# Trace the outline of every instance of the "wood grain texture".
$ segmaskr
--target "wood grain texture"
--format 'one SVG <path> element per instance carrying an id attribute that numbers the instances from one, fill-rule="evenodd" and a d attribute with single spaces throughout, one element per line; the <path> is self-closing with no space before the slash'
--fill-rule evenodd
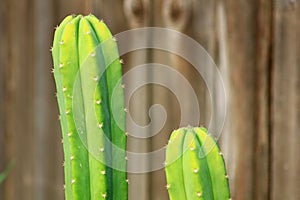
<path id="1" fill-rule="evenodd" d="M 299 200 L 300 196 L 298 189 L 300 185 L 300 160 L 298 155 L 300 142 L 300 137 L 298 133 L 300 121 L 300 61 L 299 57 L 300 53 L 300 2 L 293 0 L 276 0 L 272 1 L 256 0 L 249 1 L 235 0 L 222 1 L 192 0 L 190 13 L 180 14 L 180 6 L 171 4 L 177 0 L 75 0 L 71 3 L 67 0 L 20 0 L 3 0 L 0 5 L 0 97 L 0 172 L 13 158 L 16 162 L 16 166 L 4 183 L 0 185 L 0 199 L 9 200 L 32 200 L 63 199 L 63 178 L 61 134 L 57 119 L 58 111 L 55 96 L 54 82 L 50 72 L 52 65 L 49 49 L 51 45 L 55 26 L 67 15 L 74 13 L 93 14 L 104 19 L 114 34 L 128 29 L 149 26 L 168 27 L 184 33 L 196 40 L 205 48 L 215 61 L 224 79 L 228 101 L 227 119 L 220 142 L 226 159 L 233 199 L 250 200 L 278 199 Z M 126 99 L 131 99 L 128 107 L 130 115 L 137 124 L 144 126 L 150 122 L 148 114 L 150 106 L 157 103 L 162 105 L 168 113 L 168 119 L 160 133 L 149 139 L 129 137 L 128 149 L 133 152 L 149 152 L 160 148 L 165 145 L 170 132 L 178 126 L 180 117 L 179 104 L 175 95 L 163 87 L 151 85 L 141 88 L 132 96 L 126 93 Z M 208 126 L 212 110 L 211 100 L 203 79 L 199 77 L 187 61 L 169 53 L 157 50 L 140 50 L 123 56 L 125 74 L 138 65 L 150 62 L 155 62 L 168 65 L 188 79 L 197 95 L 201 113 L 201 125 Z M 151 173 L 130 174 L 129 196 L 131 200 L 159 200 L 168 199 L 164 171 L 159 170 Z M 190 95 L 175 78 L 170 75 L 167 79 L 183 91 L 187 110 L 194 108 L 189 104 Z M 139 38 L 129 38 L 124 45 L 129 47 L 138 40 L 152 42 L 150 35 L 140 35 Z M 154 76 L 161 76 L 150 68 L 140 78 L 147 80 Z M 125 91 L 132 86 L 137 77 L 134 77 L 125 84 Z M 150 166 L 152 161 L 147 161 L 143 165 Z M 180 41 L 173 42 L 180 47 Z M 128 121 L 129 129 L 132 122 Z"/>
<path id="2" fill-rule="evenodd" d="M 255 146 L 253 151 L 255 157 L 254 176 L 254 198 L 258 200 L 270 199 L 270 191 L 269 193 L 270 185 L 270 156 L 271 152 L 270 145 L 270 97 L 271 93 L 270 89 L 271 67 L 272 62 L 271 60 L 272 30 L 272 7 L 273 5 L 271 1 L 258 0 L 257 3 L 257 20 L 256 53 L 256 95 L 255 124 L 256 131 L 254 137 Z"/>
<path id="3" fill-rule="evenodd" d="M 167 67 L 169 72 L 167 76 L 159 70 L 153 70 L 151 76 L 159 80 L 163 80 L 167 83 L 167 87 L 164 87 L 158 84 L 153 84 L 152 95 L 152 104 L 158 104 L 162 106 L 166 113 L 166 120 L 162 128 L 155 136 L 151 138 L 151 151 L 161 150 L 167 143 L 171 132 L 180 126 L 182 116 L 187 116 L 194 110 L 193 105 L 188 103 L 192 96 L 191 92 L 195 92 L 193 88 L 186 88 L 186 84 L 190 84 L 194 79 L 199 78 L 188 61 L 170 52 L 154 49 L 152 52 L 152 62 L 161 64 Z M 163 1 L 155 0 L 153 6 L 153 25 L 156 27 L 162 27 L 178 31 L 182 33 L 191 33 L 193 29 L 189 26 L 192 13 L 192 1 L 180 1 L 169 0 Z M 166 187 L 166 177 L 164 168 L 152 172 L 150 184 L 151 186 L 150 199 L 168 199 L 168 195 Z M 175 48 L 180 48 L 183 41 L 179 39 L 163 46 L 171 49 L 171 46 Z M 157 123 L 153 126 L 152 131 L 154 131 L 154 126 L 157 126 L 162 121 L 156 120 Z M 179 78 L 184 78 L 185 84 L 181 83 Z M 166 37 L 172 37 L 170 32 Z M 178 90 L 171 91 L 171 88 L 175 88 Z M 172 73 L 172 68 L 177 73 Z M 159 118 L 159 112 L 155 118 Z M 156 159 L 151 162 L 158 162 Z M 190 119 L 184 119 L 188 121 Z"/>
<path id="4" fill-rule="evenodd" d="M 254 163 L 254 152 L 255 118 L 253 110 L 255 107 L 255 88 L 256 78 L 255 74 L 256 40 L 256 23 L 254 19 L 256 18 L 256 9 L 254 1 L 229 0 L 225 2 L 226 17 L 228 26 L 227 30 L 228 56 L 228 75 L 227 79 L 229 84 L 227 89 L 229 101 L 227 119 L 225 128 L 226 134 L 230 139 L 229 143 L 224 144 L 226 150 L 227 160 L 229 167 L 229 176 L 231 187 L 232 198 L 237 199 L 250 200 L 254 199 L 254 175 L 253 171 Z"/>
<path id="5" fill-rule="evenodd" d="M 204 48 L 207 53 L 214 61 L 219 66 L 218 44 L 217 25 L 217 15 L 216 8 L 217 4 L 215 0 L 210 1 L 200 0 L 192 0 L 192 10 L 190 18 L 190 22 L 186 31 L 189 36 L 194 39 Z M 200 107 L 200 118 L 201 116 L 200 125 L 203 126 L 208 127 L 209 125 L 214 126 L 216 122 L 212 122 L 211 119 L 213 108 L 212 110 L 213 103 L 207 87 L 207 83 L 205 83 L 203 77 L 199 73 L 195 73 L 195 71 L 190 70 L 188 77 L 194 77 L 190 80 L 194 87 L 197 94 Z M 210 68 L 214 66 L 207 66 L 205 71 L 210 76 L 205 80 L 210 80 L 209 84 L 214 85 L 213 83 L 215 74 L 211 73 L 212 71 Z M 182 68 L 183 73 L 186 73 L 184 68 Z M 190 50 L 191 55 L 194 50 Z M 216 88 L 212 89 L 215 90 Z M 197 76 L 194 75 L 197 74 Z"/>
<path id="6" fill-rule="evenodd" d="M 3 28 L 1 28 L 0 31 L 0 85 L 0 172 L 4 171 L 5 167 L 8 163 L 6 158 L 6 154 L 7 152 L 5 146 L 7 142 L 6 137 L 7 139 L 6 124 L 6 112 L 5 114 L 6 108 L 5 103 L 7 99 L 6 90 L 7 83 L 6 82 L 6 70 L 8 59 L 7 61 L 8 53 L 7 49 L 8 47 L 8 43 L 7 39 L 8 37 L 8 33 L 7 29 Z M 5 1 L 0 4 L 0 11 L 3 15 L 4 16 L 0 18 L 0 27 L 5 27 L 7 26 L 7 12 L 8 6 L 6 1 Z M 2 183 L 0 186 L 0 199 L 4 199 L 4 188 Z"/>
<path id="7" fill-rule="evenodd" d="M 8 51 L 9 53 L 7 67 L 6 65 L 7 91 L 6 114 L 7 126 L 6 133 L 9 138 L 6 146 L 10 159 L 15 159 L 16 165 L 13 172 L 6 181 L 4 199 L 33 199 L 34 176 L 33 167 L 34 158 L 33 151 L 34 144 L 33 139 L 33 119 L 32 114 L 33 102 L 32 104 L 33 96 L 33 67 L 32 54 L 33 52 L 28 49 L 32 49 L 32 37 L 27 37 L 32 35 L 32 18 L 33 20 L 32 11 L 32 1 L 28 0 L 22 1 L 8 1 L 8 19 L 9 23 L 7 27 L 9 36 L 8 39 L 9 44 Z"/>
<path id="8" fill-rule="evenodd" d="M 10 41 L 10 37 L 9 33 L 10 33 L 9 23 L 10 13 L 10 6 L 8 1 L 4 1 L 1 5 L 1 8 L 3 12 L 4 16 L 1 20 L 1 25 L 7 27 L 6 29 L 1 29 L 1 68 L 3 73 L 2 76 L 2 89 L 1 93 L 2 98 L 1 107 L 3 112 L 2 117 L 3 115 L 2 122 L 4 123 L 1 131 L 3 139 L 4 154 L 1 160 L 3 163 L 7 164 L 9 160 L 13 159 L 14 157 L 13 141 L 13 137 L 9 128 L 9 120 L 12 116 L 11 112 L 12 108 L 11 106 L 12 98 L 12 93 L 11 68 L 9 68 L 10 60 L 12 58 L 11 54 Z M 8 198 L 13 196 L 13 190 L 14 182 L 11 174 L 4 182 L 1 187 L 4 191 L 0 194 L 1 198 Z"/>
<path id="9" fill-rule="evenodd" d="M 282 199 L 289 199 L 293 200 L 300 199 L 300 193 L 299 189 L 300 181 L 300 159 L 298 155 L 299 152 L 300 140 L 299 130 L 300 126 L 300 98 L 299 94 L 300 88 L 300 66 L 299 62 L 300 48 L 299 38 L 300 32 L 300 7 L 299 2 L 289 1 L 275 1 L 274 10 L 274 22 L 273 59 L 272 82 L 272 105 L 271 109 L 272 117 L 272 156 L 271 199 L 277 200 Z"/>
<path id="10" fill-rule="evenodd" d="M 140 74 L 138 78 L 131 75 L 128 79 L 124 80 L 125 86 L 125 99 L 128 104 L 126 105 L 129 111 L 127 117 L 127 130 L 129 134 L 127 146 L 129 152 L 142 153 L 147 153 L 150 149 L 150 140 L 136 137 L 132 135 L 139 135 L 138 131 L 133 127 L 138 126 L 145 127 L 151 122 L 149 119 L 148 113 L 151 103 L 151 89 L 149 86 L 145 85 L 140 88 L 132 95 L 127 93 L 135 84 L 136 80 L 148 80 L 151 69 L 149 69 L 144 73 Z M 123 0 L 123 16 L 116 19 L 122 24 L 124 23 L 122 19 L 126 18 L 126 28 L 129 29 L 151 26 L 151 13 L 148 12 L 151 7 L 150 1 L 146 0 Z M 129 199 L 136 200 L 144 199 L 145 200 L 151 200 L 150 193 L 150 182 L 149 173 L 129 173 L 128 176 L 130 182 L 129 187 Z M 124 68 L 124 75 L 128 72 L 138 66 L 149 62 L 151 53 L 151 50 L 146 50 L 144 49 L 129 53 L 123 57 L 125 63 Z M 146 45 L 149 40 L 148 34 L 142 34 L 136 37 L 130 37 L 127 42 L 123 44 L 123 48 L 127 46 L 129 47 L 136 46 L 136 41 L 143 41 Z M 142 162 L 134 161 L 128 159 L 128 167 L 135 165 L 146 167 L 150 165 L 150 161 L 148 158 Z M 147 127 L 143 132 L 147 135 L 151 132 Z"/>
<path id="11" fill-rule="evenodd" d="M 63 160 L 62 155 L 61 135 L 58 117 L 58 108 L 55 96 L 55 89 L 53 77 L 51 71 L 53 67 L 50 50 L 46 51 L 52 46 L 52 40 L 54 31 L 55 23 L 54 9 L 55 5 L 52 1 L 36 1 L 34 8 L 34 24 L 33 29 L 34 35 L 33 39 L 34 67 L 33 72 L 34 80 L 34 85 L 33 90 L 34 94 L 33 105 L 34 103 L 33 113 L 34 125 L 33 123 L 34 133 L 34 154 L 35 162 L 31 164 L 34 165 L 35 184 L 33 189 L 34 191 L 34 199 L 63 199 L 63 169 L 62 164 Z M 40 50 L 44 48 L 44 52 Z"/>

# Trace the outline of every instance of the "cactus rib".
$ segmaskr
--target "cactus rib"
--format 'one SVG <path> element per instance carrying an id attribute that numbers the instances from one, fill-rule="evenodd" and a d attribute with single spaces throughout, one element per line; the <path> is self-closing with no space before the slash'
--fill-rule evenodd
<path id="1" fill-rule="evenodd" d="M 112 106 L 116 106 L 124 109 L 124 95 L 122 87 L 117 84 L 121 79 L 122 75 L 122 70 L 116 43 L 112 40 L 112 36 L 107 26 L 93 15 L 85 16 L 79 15 L 66 17 L 55 32 L 54 41 L 52 52 L 54 65 L 54 75 L 56 83 L 58 101 L 60 113 L 62 131 L 63 135 L 65 164 L 64 162 L 65 180 L 65 194 L 67 200 L 94 199 L 127 200 L 126 164 L 125 155 L 126 157 L 125 113 L 120 114 L 122 125 L 116 123 L 112 114 Z M 112 146 L 116 145 L 123 151 L 115 156 Z M 116 164 L 122 163 L 122 172 L 111 168 Z M 112 101 L 112 94 L 114 90 L 118 91 L 116 101 Z M 108 60 L 111 56 L 115 60 Z"/>
<path id="2" fill-rule="evenodd" d="M 204 128 L 193 128 L 190 127 L 186 128 L 182 128 L 175 131 L 171 135 L 166 154 L 166 164 L 167 187 L 169 194 L 171 200 L 190 200 L 194 199 L 213 200 L 226 200 L 230 199 L 229 185 L 224 160 L 219 147 L 213 137 L 207 134 L 207 130 Z"/>

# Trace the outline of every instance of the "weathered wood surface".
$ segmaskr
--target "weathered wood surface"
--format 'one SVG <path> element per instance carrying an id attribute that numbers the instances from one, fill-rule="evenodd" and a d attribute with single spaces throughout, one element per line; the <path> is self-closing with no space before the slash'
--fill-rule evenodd
<path id="1" fill-rule="evenodd" d="M 6 29 L 2 28 L 0 30 L 0 63 L 0 118 L 0 171 L 3 171 L 8 163 L 7 162 L 7 153 L 5 145 L 9 145 L 6 132 L 6 117 L 5 113 L 6 109 L 5 106 L 5 102 L 7 102 L 6 87 L 7 86 L 6 79 L 6 71 L 4 67 L 8 65 L 8 53 L 7 49 L 8 45 L 7 37 L 7 33 Z M 4 2 L 0 4 L 0 11 L 3 15 L 3 16 L 0 20 L 0 27 L 6 27 L 7 25 L 7 20 L 8 14 L 7 9 L 7 2 Z M 0 194 L 4 194 L 4 187 L 0 187 Z"/>
<path id="2" fill-rule="evenodd" d="M 230 138 L 223 143 L 225 156 L 229 171 L 229 175 L 233 199 L 237 199 L 250 200 L 254 199 L 254 176 L 253 169 L 255 161 L 254 154 L 254 137 L 256 132 L 255 127 L 255 115 L 254 111 L 255 105 L 255 92 L 256 74 L 255 70 L 256 50 L 256 24 L 254 20 L 256 17 L 255 3 L 249 1 L 232 0 L 225 3 L 225 13 L 227 24 L 227 37 L 226 39 L 228 51 L 228 73 L 226 78 L 228 81 L 227 89 L 228 99 L 228 113 L 224 133 L 224 137 Z"/>
<path id="3" fill-rule="evenodd" d="M 272 2 L 260 0 L 258 3 L 256 26 L 257 33 L 256 38 L 256 55 L 255 65 L 256 78 L 255 88 L 256 92 L 255 99 L 256 103 L 255 116 L 255 125 L 254 144 L 255 148 L 253 154 L 254 154 L 255 162 L 253 171 L 254 175 L 254 199 L 261 200 L 270 199 L 270 178 L 271 172 L 270 155 L 271 151 L 270 136 L 270 109 L 271 87 L 271 81 L 272 57 L 271 47 L 272 39 Z"/>
<path id="4" fill-rule="evenodd" d="M 186 0 L 98 0 L 90 1 L 74 0 L 71 4 L 68 0 L 59 1 L 42 0 L 38 1 L 28 0 L 2 0 L 0 6 L 0 172 L 13 160 L 17 163 L 4 183 L 0 185 L 0 199 L 9 200 L 32 200 L 63 199 L 63 183 L 62 152 L 60 128 L 57 118 L 58 112 L 55 96 L 54 81 L 51 74 L 52 63 L 49 49 L 51 45 L 55 26 L 67 15 L 73 13 L 94 14 L 106 21 L 114 34 L 133 28 L 152 26 L 171 28 L 186 34 L 196 40 L 205 48 L 215 61 L 223 77 L 228 100 L 227 117 L 220 141 L 227 164 L 233 200 L 250 200 L 281 199 L 296 200 L 300 199 L 300 160 L 299 155 L 300 137 L 298 133 L 300 121 L 300 58 L 300 2 L 296 0 L 251 1 L 233 0 L 226 1 Z M 157 150 L 165 145 L 171 130 L 179 125 L 180 114 L 178 100 L 168 89 L 155 85 L 148 85 L 139 89 L 130 97 L 126 92 L 126 99 L 131 99 L 128 108 L 131 118 L 139 125 L 144 126 L 151 123 L 148 111 L 152 104 L 161 104 L 165 109 L 168 117 L 165 125 L 156 136 L 146 139 L 129 136 L 128 149 L 133 152 L 147 152 Z M 151 62 L 166 64 L 176 70 L 190 82 L 197 95 L 201 116 L 199 124 L 208 126 L 212 110 L 211 100 L 203 79 L 199 76 L 188 62 L 170 53 L 149 49 L 129 53 L 123 56 L 125 74 L 139 65 Z M 164 170 L 159 170 L 154 172 L 141 174 L 130 173 L 129 196 L 131 200 L 159 200 L 168 199 L 165 185 Z M 182 93 L 187 111 L 194 109 L 190 104 L 191 94 L 182 88 Z M 151 42 L 151 37 L 141 34 L 138 38 L 129 38 L 126 45 L 131 46 L 139 39 Z M 150 68 L 140 78 L 147 80 L 161 75 Z M 165 77 L 175 86 L 182 87 L 174 76 Z M 127 89 L 134 86 L 134 77 L 125 83 Z M 132 123 L 129 119 L 127 128 L 131 129 Z M 147 160 L 144 165 L 151 165 L 151 160 Z M 181 41 L 174 41 L 180 48 Z M 147 131 L 151 134 L 151 127 Z"/>
<path id="5" fill-rule="evenodd" d="M 33 34 L 32 24 L 33 22 L 33 2 L 29 0 L 27 1 L 9 1 L 5 2 L 6 6 L 6 24 L 3 28 L 6 33 L 3 38 L 7 41 L 5 50 L 7 62 L 6 65 L 2 66 L 5 72 L 5 90 L 0 95 L 4 94 L 5 100 L 4 104 L 5 112 L 5 129 L 0 131 L 5 135 L 6 141 L 5 140 L 6 161 L 15 159 L 16 165 L 4 186 L 4 199 L 30 199 L 34 198 L 33 187 L 34 189 L 34 150 L 37 146 L 34 140 L 33 125 L 33 73 L 34 69 L 33 64 L 33 56 L 32 45 L 33 37 L 27 37 Z M 19 19 L 28 19 L 27 23 Z"/>
<path id="6" fill-rule="evenodd" d="M 141 87 L 134 92 L 132 96 L 127 93 L 125 98 L 129 103 L 127 107 L 129 111 L 127 117 L 127 130 L 129 135 L 128 140 L 128 151 L 136 153 L 147 153 L 150 149 L 150 140 L 147 138 L 139 138 L 140 133 L 136 130 L 135 126 L 146 127 L 150 122 L 148 114 L 148 110 L 151 103 L 151 88 L 147 85 L 140 85 Z M 127 21 L 123 21 L 124 25 L 127 25 L 127 28 L 138 28 L 151 26 L 150 1 L 146 0 L 123 0 L 123 12 L 126 17 L 122 17 Z M 124 74 L 130 77 L 125 80 L 125 87 L 130 91 L 136 84 L 137 80 L 148 80 L 149 69 L 145 72 L 140 74 L 138 78 L 132 77 L 132 71 L 134 67 L 138 67 L 150 61 L 150 51 L 145 49 L 144 49 L 128 53 L 123 59 L 125 63 L 124 68 Z M 149 173 L 129 173 L 128 178 L 130 183 L 129 188 L 129 199 L 136 200 L 142 199 L 151 200 L 149 190 L 150 182 Z M 147 35 L 142 34 L 135 37 L 129 37 L 127 43 L 123 43 L 124 46 L 133 47 L 137 45 L 137 41 L 145 41 L 146 44 L 149 40 Z M 132 161 L 129 156 L 128 164 L 129 168 L 132 166 L 139 165 L 145 168 L 151 164 L 149 159 L 144 160 L 144 162 Z M 150 129 L 145 127 L 143 133 L 147 135 L 150 133 Z"/>
<path id="7" fill-rule="evenodd" d="M 299 40 L 300 30 L 300 6 L 298 1 L 276 1 L 274 7 L 273 22 L 274 30 L 273 43 L 272 41 L 273 51 L 272 86 L 271 95 L 271 124 L 272 152 L 271 157 L 272 165 L 271 186 L 271 198 L 276 200 L 283 199 L 289 199 L 293 200 L 300 199 L 300 193 L 299 189 L 300 183 L 300 157 L 298 156 L 300 149 L 300 136 L 299 132 L 300 124 L 300 61 L 299 57 L 300 53 L 300 44 Z"/>

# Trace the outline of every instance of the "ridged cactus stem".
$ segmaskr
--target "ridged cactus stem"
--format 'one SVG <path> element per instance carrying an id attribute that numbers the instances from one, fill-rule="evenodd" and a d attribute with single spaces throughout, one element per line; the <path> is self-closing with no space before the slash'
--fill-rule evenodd
<path id="1" fill-rule="evenodd" d="M 125 124 L 124 93 L 121 83 L 122 69 L 118 53 L 117 45 L 112 36 L 109 30 L 105 24 L 92 15 L 84 16 L 67 16 L 56 30 L 52 52 L 54 64 L 54 75 L 56 83 L 57 93 L 63 137 L 64 154 L 65 160 L 64 164 L 65 178 L 65 195 L 67 200 L 92 200 L 96 199 L 125 200 L 128 198 L 126 172 L 126 143 Z M 112 112 L 117 108 L 119 112 L 117 115 L 118 120 L 115 119 L 116 115 Z"/>
<path id="2" fill-rule="evenodd" d="M 213 137 L 207 134 L 207 130 L 204 128 L 195 128 L 189 127 L 179 129 L 173 132 L 170 138 L 166 154 L 166 165 L 167 187 L 169 194 L 171 200 L 192 200 L 196 199 L 209 200 L 230 200 L 230 195 L 228 178 L 223 157 L 219 147 Z"/>

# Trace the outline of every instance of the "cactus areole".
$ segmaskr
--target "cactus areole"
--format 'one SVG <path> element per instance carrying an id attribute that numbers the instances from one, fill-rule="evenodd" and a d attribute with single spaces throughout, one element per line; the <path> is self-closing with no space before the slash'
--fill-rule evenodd
<path id="1" fill-rule="evenodd" d="M 63 139 L 64 156 L 65 192 L 65 196 L 67 200 L 97 200 L 101 199 L 118 200 L 124 200 L 128 199 L 127 189 L 128 191 L 126 172 L 126 138 L 125 129 L 124 94 L 122 86 L 122 69 L 118 53 L 117 45 L 111 33 L 103 21 L 99 21 L 94 15 L 84 16 L 79 15 L 77 16 L 72 15 L 65 18 L 55 31 L 54 41 L 52 51 L 54 66 L 53 72 L 55 78 Z M 119 112 L 114 115 L 113 110 L 119 110 Z"/>
<path id="2" fill-rule="evenodd" d="M 204 128 L 195 128 L 189 127 L 187 128 L 180 128 L 172 133 L 167 147 L 166 158 L 166 167 L 167 187 L 169 194 L 171 200 L 194 200 L 198 199 L 207 200 L 230 200 L 230 195 L 228 179 L 226 172 L 224 160 L 219 148 L 214 138 L 207 134 L 207 130 Z"/>

